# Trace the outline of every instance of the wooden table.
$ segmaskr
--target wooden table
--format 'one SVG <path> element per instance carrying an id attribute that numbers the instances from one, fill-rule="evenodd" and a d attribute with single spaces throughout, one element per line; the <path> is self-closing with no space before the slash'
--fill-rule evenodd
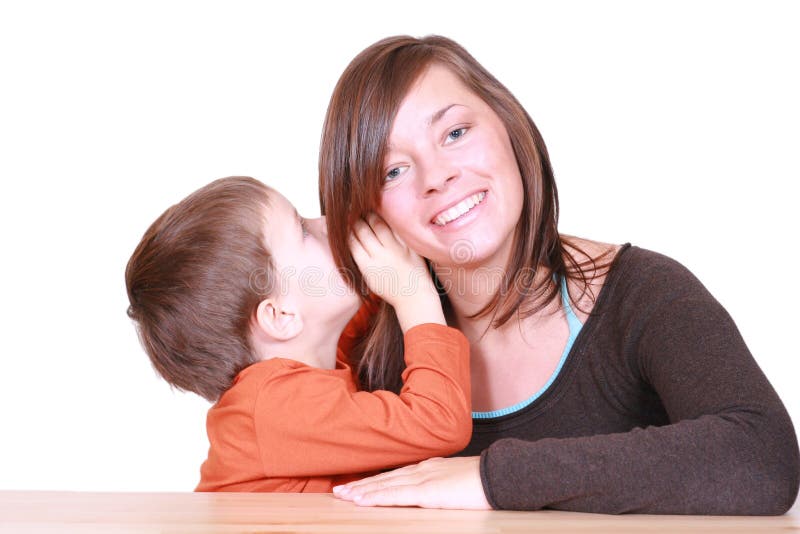
<path id="1" fill-rule="evenodd" d="M 788 515 L 777 517 L 654 516 L 631 515 L 613 516 L 550 511 L 529 512 L 429 510 L 416 508 L 361 508 L 327 494 L 163 493 L 103 493 L 0 491 L 0 532 L 131 533 L 264 533 L 268 532 L 297 533 L 503 533 L 555 532 L 562 534 L 573 532 L 617 533 L 640 532 L 730 532 L 751 533 L 800 531 L 800 507 L 795 507 Z"/>

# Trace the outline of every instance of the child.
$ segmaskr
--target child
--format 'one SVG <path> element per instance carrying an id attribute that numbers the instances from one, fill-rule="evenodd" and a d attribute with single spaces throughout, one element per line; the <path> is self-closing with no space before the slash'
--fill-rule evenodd
<path id="1" fill-rule="evenodd" d="M 347 358 L 355 336 L 365 327 L 369 301 L 358 314 L 359 296 L 347 287 L 331 256 L 324 218 L 304 221 L 284 197 L 253 178 L 229 177 L 208 184 L 163 213 L 146 232 L 125 269 L 131 317 L 136 321 L 140 339 L 157 372 L 174 387 L 194 392 L 215 403 L 208 412 L 207 427 L 210 447 L 196 491 L 330 492 L 333 486 L 361 478 L 364 474 L 460 451 L 471 436 L 469 358 L 468 342 L 460 332 L 446 326 L 439 298 L 421 259 L 400 243 L 382 221 L 361 222 L 351 239 L 351 251 L 371 290 L 394 307 L 404 333 L 406 370 L 400 395 L 386 391 L 360 392 Z M 396 281 L 416 283 L 408 288 L 390 287 Z"/>

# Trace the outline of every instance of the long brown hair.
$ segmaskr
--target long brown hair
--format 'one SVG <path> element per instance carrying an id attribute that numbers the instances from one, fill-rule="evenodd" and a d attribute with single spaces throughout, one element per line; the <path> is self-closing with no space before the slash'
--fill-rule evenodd
<path id="1" fill-rule="evenodd" d="M 474 316 L 492 315 L 492 326 L 499 327 L 516 315 L 523 317 L 539 312 L 560 294 L 560 284 L 554 282 L 564 277 L 582 280 L 584 294 L 589 289 L 584 269 L 586 262 L 579 263 L 565 245 L 558 231 L 558 193 L 544 140 L 531 118 L 509 90 L 488 72 L 460 44 L 441 36 L 419 38 L 396 36 L 381 40 L 361 52 L 347 67 L 335 87 L 328 109 L 322 135 L 319 166 L 321 207 L 329 222 L 328 229 L 333 256 L 354 287 L 363 287 L 363 281 L 348 249 L 347 238 L 356 220 L 379 207 L 387 140 L 397 111 L 408 90 L 427 68 L 434 63 L 448 68 L 470 90 L 490 106 L 506 127 L 522 177 L 524 191 L 522 213 L 516 228 L 511 254 L 501 286 L 486 306 Z M 403 363 L 402 333 L 390 307 L 384 303 L 369 334 L 361 347 L 360 374 L 366 388 L 398 390 Z M 553 277 L 534 277 L 538 269 L 546 269 Z"/>
<path id="2" fill-rule="evenodd" d="M 168 209 L 148 228 L 127 264 L 125 276 L 130 305 L 126 313 L 136 322 L 140 341 L 157 372 L 174 387 L 195 393 L 213 402 L 231 385 L 236 374 L 257 360 L 250 341 L 250 322 L 258 304 L 274 288 L 274 267 L 264 240 L 264 208 L 269 202 L 269 188 L 257 180 L 247 177 L 230 177 L 217 180 L 203 187 Z"/>

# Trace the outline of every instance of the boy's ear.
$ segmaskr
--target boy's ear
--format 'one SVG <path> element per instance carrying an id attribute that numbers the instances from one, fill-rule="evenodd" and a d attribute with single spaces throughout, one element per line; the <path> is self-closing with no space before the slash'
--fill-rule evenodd
<path id="1" fill-rule="evenodd" d="M 265 299 L 259 303 L 256 312 L 256 321 L 258 326 L 265 334 L 278 341 L 287 341 L 299 335 L 303 328 L 303 323 L 302 318 L 298 311 L 293 309 L 284 303 L 280 303 L 275 299 Z"/>

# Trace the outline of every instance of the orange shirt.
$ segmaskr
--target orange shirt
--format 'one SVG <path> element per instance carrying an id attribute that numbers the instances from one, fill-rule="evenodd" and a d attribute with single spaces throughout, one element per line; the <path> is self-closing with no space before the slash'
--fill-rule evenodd
<path id="1" fill-rule="evenodd" d="M 208 457 L 201 467 L 201 480 L 195 491 L 329 492 L 333 486 L 367 476 L 379 471 L 437 456 L 451 455 L 463 449 L 471 435 L 469 348 L 467 340 L 458 330 L 436 324 L 423 324 L 410 329 L 404 336 L 406 369 L 402 376 L 404 385 L 399 395 L 384 391 L 360 392 L 342 349 L 348 346 L 346 334 L 341 338 L 336 368 L 328 370 L 312 367 L 294 360 L 275 358 L 255 363 L 238 374 L 233 385 L 208 412 L 207 425 L 210 447 Z M 353 322 L 363 319 L 363 308 Z"/>

